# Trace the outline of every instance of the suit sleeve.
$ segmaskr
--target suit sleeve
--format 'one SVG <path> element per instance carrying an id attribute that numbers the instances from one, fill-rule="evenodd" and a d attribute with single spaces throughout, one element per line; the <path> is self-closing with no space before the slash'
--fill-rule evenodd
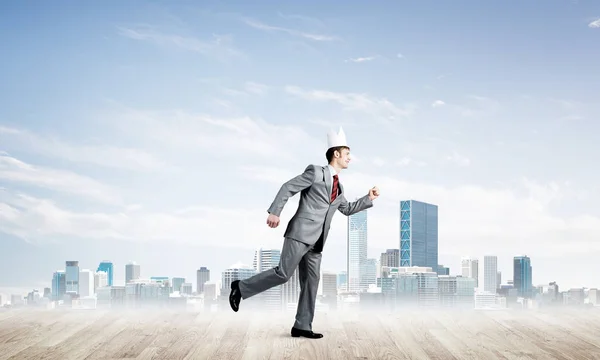
<path id="1" fill-rule="evenodd" d="M 303 173 L 289 180 L 282 185 L 274 200 L 268 209 L 268 213 L 280 216 L 283 209 L 289 198 L 293 196 L 297 193 L 311 186 L 315 182 L 316 174 L 316 169 L 315 165 L 309 165 L 304 171 Z"/>
<path id="2" fill-rule="evenodd" d="M 373 203 L 371 199 L 366 195 L 353 202 L 348 202 L 342 193 L 342 198 L 338 209 L 343 215 L 349 216 L 354 214 L 372 207 Z"/>

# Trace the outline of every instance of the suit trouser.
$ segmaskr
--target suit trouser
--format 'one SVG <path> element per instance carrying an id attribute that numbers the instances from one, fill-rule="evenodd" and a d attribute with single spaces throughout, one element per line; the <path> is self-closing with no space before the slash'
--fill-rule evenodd
<path id="1" fill-rule="evenodd" d="M 299 241 L 286 237 L 282 248 L 279 265 L 271 269 L 262 272 L 239 282 L 240 291 L 243 299 L 249 298 L 273 287 L 287 282 L 297 268 L 299 273 L 299 278 L 301 291 L 299 297 L 297 310 L 294 327 L 304 330 L 312 330 L 312 323 L 314 316 L 316 299 L 320 277 L 320 268 L 322 253 L 313 251 L 314 245 L 308 245 Z"/>

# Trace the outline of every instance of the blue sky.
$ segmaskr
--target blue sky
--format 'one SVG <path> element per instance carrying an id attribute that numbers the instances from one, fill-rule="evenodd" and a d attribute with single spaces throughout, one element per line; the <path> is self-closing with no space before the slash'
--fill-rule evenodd
<path id="1" fill-rule="evenodd" d="M 440 205 L 440 261 L 457 274 L 462 256 L 498 255 L 503 278 L 512 277 L 511 257 L 525 253 L 532 257 L 535 285 L 557 280 L 562 287 L 596 286 L 593 265 L 600 254 L 600 234 L 597 142 L 600 84 L 600 3 L 564 0 L 540 2 L 429 1 L 388 3 L 369 2 L 278 4 L 271 2 L 257 6 L 242 2 L 105 2 L 101 5 L 58 2 L 31 5 L 7 3 L 0 4 L 0 42 L 2 46 L 0 128 L 0 271 L 4 274 L 27 263 L 27 269 L 0 281 L 5 294 L 17 288 L 48 286 L 53 272 L 68 259 L 80 259 L 83 267 L 95 269 L 102 259 L 114 259 L 121 281 L 128 259 L 142 264 L 142 276 L 186 276 L 194 281 L 196 268 L 209 265 L 216 280 L 224 268 L 239 261 L 251 264 L 253 251 L 258 246 L 280 248 L 284 228 L 298 200 L 288 202 L 281 227 L 273 231 L 265 225 L 266 211 L 282 182 L 302 171 L 308 163 L 324 163 L 327 130 L 343 125 L 355 156 L 351 168 L 340 176 L 350 199 L 364 194 L 375 184 L 383 193 L 369 213 L 369 257 L 399 246 L 398 215 L 399 200 L 410 198 Z M 325 252 L 323 269 L 345 270 L 346 217 L 337 214 Z"/>

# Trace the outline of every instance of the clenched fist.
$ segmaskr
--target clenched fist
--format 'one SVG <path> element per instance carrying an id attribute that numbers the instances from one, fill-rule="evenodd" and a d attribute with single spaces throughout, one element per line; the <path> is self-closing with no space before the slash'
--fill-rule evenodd
<path id="1" fill-rule="evenodd" d="M 373 188 L 369 190 L 369 198 L 372 200 L 376 199 L 379 195 L 379 190 L 377 186 L 374 186 Z"/>
<path id="2" fill-rule="evenodd" d="M 280 222 L 280 218 L 277 216 L 273 214 L 269 214 L 268 218 L 267 219 L 267 225 L 272 228 L 276 228 L 279 224 Z"/>

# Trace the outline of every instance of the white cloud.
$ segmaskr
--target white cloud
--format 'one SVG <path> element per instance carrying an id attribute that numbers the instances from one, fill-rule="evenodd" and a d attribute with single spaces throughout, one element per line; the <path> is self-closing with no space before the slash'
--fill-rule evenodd
<path id="1" fill-rule="evenodd" d="M 135 40 L 152 42 L 160 46 L 166 46 L 179 48 L 185 50 L 199 53 L 203 55 L 223 59 L 245 57 L 242 52 L 233 47 L 231 37 L 222 35 L 212 35 L 212 40 L 201 40 L 195 37 L 170 34 L 163 33 L 151 27 L 145 26 L 140 26 L 135 28 L 129 27 L 117 27 L 119 34 L 127 38 Z"/>
<path id="2" fill-rule="evenodd" d="M 403 54 L 399 53 L 397 54 L 397 58 L 405 58 L 405 56 Z"/>
<path id="3" fill-rule="evenodd" d="M 420 167 L 426 166 L 427 165 L 425 162 L 416 160 L 412 158 L 408 157 L 403 157 L 395 163 L 397 164 L 395 165 L 403 167 L 405 166 L 414 165 Z"/>
<path id="4" fill-rule="evenodd" d="M 374 56 L 367 56 L 369 57 L 365 57 L 351 58 L 346 60 L 343 62 L 347 62 L 360 63 L 367 62 L 375 60 L 378 57 Z"/>
<path id="5" fill-rule="evenodd" d="M 56 138 L 39 135 L 26 130 L 0 126 L 0 139 L 5 147 L 12 147 L 45 156 L 58 158 L 79 163 L 86 163 L 108 167 L 131 170 L 146 171 L 152 171 L 166 168 L 167 166 L 163 161 L 143 150 L 132 148 L 127 148 L 105 145 L 99 145 L 95 146 L 87 145 L 75 145 L 66 143 Z"/>
<path id="6" fill-rule="evenodd" d="M 500 104 L 497 100 L 487 97 L 476 95 L 467 95 L 465 98 L 471 101 L 466 104 L 462 105 L 446 105 L 455 111 L 462 116 L 467 117 L 477 117 L 488 116 L 498 112 L 501 109 Z"/>
<path id="7" fill-rule="evenodd" d="M 385 166 L 386 162 L 383 158 L 377 157 L 376 156 L 373 160 L 374 165 L 381 167 Z"/>
<path id="8" fill-rule="evenodd" d="M 282 32 L 286 33 L 290 35 L 304 38 L 315 41 L 334 41 L 339 39 L 335 36 L 319 34 L 304 32 L 287 28 L 268 25 L 258 21 L 250 19 L 243 19 L 244 23 L 254 28 L 269 32 Z"/>
<path id="9" fill-rule="evenodd" d="M 459 165 L 460 166 L 469 166 L 470 164 L 470 159 L 454 151 L 451 154 L 446 156 L 446 160 Z"/>
<path id="10" fill-rule="evenodd" d="M 96 211 L 92 212 L 73 212 L 60 207 L 55 201 L 24 195 L 0 194 L 0 231 L 8 233 L 32 242 L 58 241 L 64 237 L 70 237 L 91 240 L 113 239 L 144 243 L 163 242 L 216 245 L 223 247 L 245 247 L 252 248 L 265 243 L 281 241 L 281 233 L 276 233 L 266 226 L 266 208 L 249 208 L 243 205 L 230 210 L 204 206 L 199 206 L 167 212 L 148 212 L 137 209 L 113 213 Z"/>
<path id="11" fill-rule="evenodd" d="M 307 151 L 311 149 L 320 150 L 325 144 L 310 136 L 300 127 L 293 125 L 274 125 L 259 118 L 245 117 L 215 117 L 204 114 L 194 114 L 181 111 L 147 111 L 129 108 L 125 108 L 110 116 L 114 125 L 140 142 L 145 142 L 150 146 L 162 149 L 164 153 L 173 150 L 176 157 L 183 150 L 187 156 L 193 156 L 200 152 L 204 154 L 211 153 L 217 156 L 232 156 L 239 157 L 242 153 L 244 158 L 259 159 L 272 159 L 276 154 L 279 159 L 297 158 L 299 150 Z"/>
<path id="12" fill-rule="evenodd" d="M 250 96 L 257 95 L 261 96 L 266 95 L 269 89 L 267 85 L 255 82 L 249 82 L 244 83 L 241 89 L 222 88 L 221 91 L 226 94 L 232 96 L 236 97 L 243 96 Z"/>
<path id="13" fill-rule="evenodd" d="M 246 165 L 240 167 L 241 173 L 242 176 L 252 180 L 256 180 L 261 181 L 268 182 L 281 185 L 286 181 L 299 174 L 298 172 L 294 173 L 294 172 L 284 168 L 275 168 L 268 166 L 250 166 Z"/>
<path id="14" fill-rule="evenodd" d="M 268 86 L 267 85 L 254 82 L 246 82 L 244 87 L 247 92 L 259 95 L 263 95 L 267 92 L 268 88 Z"/>
<path id="15" fill-rule="evenodd" d="M 342 105 L 343 109 L 353 111 L 359 111 L 371 115 L 379 116 L 386 119 L 394 119 L 400 117 L 405 117 L 411 114 L 411 110 L 400 108 L 386 98 L 378 98 L 372 97 L 366 94 L 352 93 L 340 93 L 323 90 L 308 90 L 295 86 L 286 86 L 285 91 L 289 94 L 308 100 L 323 102 L 334 102 Z"/>
<path id="16" fill-rule="evenodd" d="M 72 195 L 83 196 L 101 203 L 110 204 L 122 204 L 122 200 L 115 194 L 115 190 L 93 179 L 68 171 L 59 170 L 31 165 L 8 155 L 0 155 L 0 179 L 13 183 L 30 185 L 63 193 Z"/>
<path id="17" fill-rule="evenodd" d="M 439 107 L 445 105 L 445 102 L 441 100 L 437 100 L 435 101 L 430 105 L 435 108 L 435 107 Z"/>
<path id="18" fill-rule="evenodd" d="M 588 27 L 593 28 L 600 28 L 600 18 L 598 19 L 593 21 L 588 24 Z"/>

